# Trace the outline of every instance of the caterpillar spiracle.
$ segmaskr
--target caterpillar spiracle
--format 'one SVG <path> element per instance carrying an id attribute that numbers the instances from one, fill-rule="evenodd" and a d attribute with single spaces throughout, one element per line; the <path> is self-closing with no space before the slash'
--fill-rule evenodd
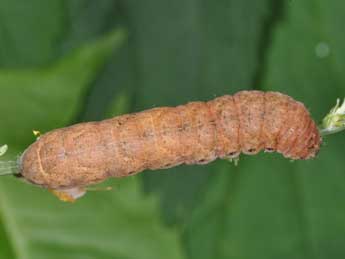
<path id="1" fill-rule="evenodd" d="M 124 177 L 136 174 L 147 169 L 153 170 L 172 167 L 182 164 L 206 164 L 218 158 L 237 158 L 241 153 L 252 155 L 262 150 L 270 152 L 275 151 L 290 159 L 307 159 L 315 157 L 320 148 L 321 138 L 317 126 L 303 104 L 286 95 L 277 92 L 241 91 L 232 96 L 227 95 L 205 102 L 192 102 L 175 107 L 165 107 L 155 108 L 136 113 L 123 115 L 97 122 L 82 123 L 67 127 L 53 130 L 43 135 L 26 149 L 18 160 L 19 175 L 29 182 L 52 190 L 61 198 L 65 200 L 73 200 L 84 194 L 84 187 L 100 182 L 110 177 Z"/>

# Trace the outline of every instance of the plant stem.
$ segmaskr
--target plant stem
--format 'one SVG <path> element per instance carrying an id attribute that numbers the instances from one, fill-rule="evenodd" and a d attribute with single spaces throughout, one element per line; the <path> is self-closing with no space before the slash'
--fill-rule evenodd
<path id="1" fill-rule="evenodd" d="M 336 104 L 324 118 L 322 121 L 321 125 L 319 125 L 319 131 L 322 136 L 324 136 L 337 133 L 343 130 L 345 130 L 345 98 L 342 104 L 340 104 L 340 99 L 337 99 L 337 103 Z"/>

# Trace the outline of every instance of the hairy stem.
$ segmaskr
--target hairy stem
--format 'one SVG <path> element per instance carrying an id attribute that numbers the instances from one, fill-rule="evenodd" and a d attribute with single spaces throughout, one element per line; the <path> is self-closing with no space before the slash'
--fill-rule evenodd
<path id="1" fill-rule="evenodd" d="M 342 104 L 340 104 L 340 99 L 337 99 L 337 103 L 336 104 L 324 118 L 319 126 L 319 130 L 321 135 L 323 136 L 327 135 L 334 134 L 343 130 L 345 130 L 345 98 Z"/>
<path id="2" fill-rule="evenodd" d="M 18 172 L 18 166 L 16 162 L 17 161 L 0 161 L 0 176 L 13 174 L 17 174 Z M 4 145 L 0 147 L 0 156 L 4 155 L 7 151 L 8 150 L 8 146 L 6 145 Z"/>

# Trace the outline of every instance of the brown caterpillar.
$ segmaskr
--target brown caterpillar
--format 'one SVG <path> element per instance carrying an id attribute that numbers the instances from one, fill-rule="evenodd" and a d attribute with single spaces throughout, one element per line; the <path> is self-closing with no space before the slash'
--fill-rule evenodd
<path id="1" fill-rule="evenodd" d="M 60 198 L 67 199 L 77 198 L 84 193 L 75 191 L 88 185 L 100 182 L 109 177 L 124 177 L 138 173 L 146 169 L 152 170 L 172 167 L 182 164 L 206 164 L 218 158 L 236 158 L 241 153 L 254 155 L 263 149 L 270 152 L 275 151 L 290 159 L 309 159 L 316 155 L 320 147 L 321 139 L 316 125 L 303 104 L 294 100 L 288 96 L 277 92 L 241 91 L 232 96 L 226 95 L 207 102 L 192 102 L 175 107 L 167 107 L 155 108 L 98 122 L 81 123 L 69 127 L 53 130 L 43 135 L 27 149 L 19 159 L 20 175 L 30 182 L 40 186 L 60 192 Z"/>

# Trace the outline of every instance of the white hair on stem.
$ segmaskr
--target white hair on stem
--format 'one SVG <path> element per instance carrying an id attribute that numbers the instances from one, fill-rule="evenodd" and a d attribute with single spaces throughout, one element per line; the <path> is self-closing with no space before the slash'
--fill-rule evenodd
<path id="1" fill-rule="evenodd" d="M 18 172 L 18 165 L 16 161 L 0 161 L 0 176 L 5 175 L 17 174 Z M 0 156 L 2 156 L 7 152 L 8 148 L 8 146 L 6 145 L 4 145 L 0 147 Z"/>

